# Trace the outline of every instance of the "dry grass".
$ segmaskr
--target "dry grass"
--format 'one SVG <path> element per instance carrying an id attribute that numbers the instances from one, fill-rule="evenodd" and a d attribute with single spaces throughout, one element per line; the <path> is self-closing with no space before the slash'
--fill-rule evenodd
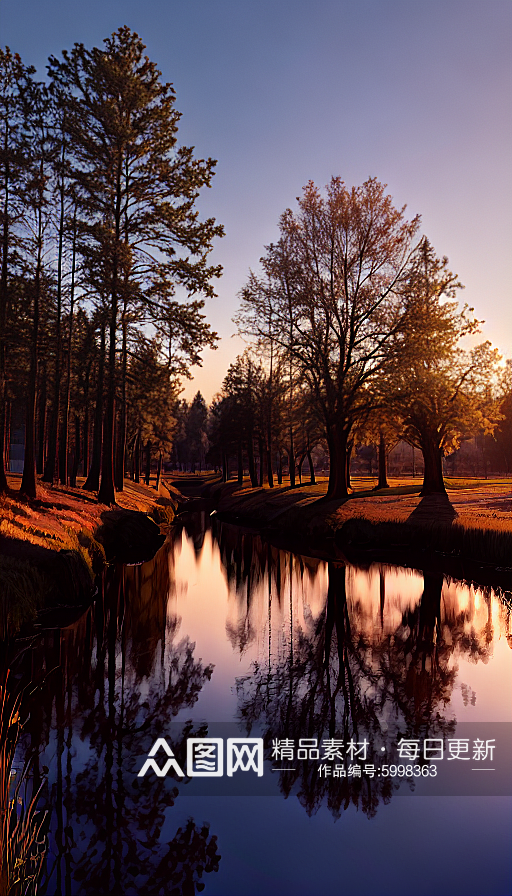
<path id="1" fill-rule="evenodd" d="M 102 515 L 111 508 L 97 502 L 95 496 L 82 490 L 80 479 L 77 488 L 54 486 L 39 483 L 37 500 L 22 499 L 18 493 L 20 477 L 10 476 L 8 480 L 11 491 L 0 499 L 0 638 L 15 634 L 23 624 L 32 621 L 41 607 L 82 603 L 91 592 L 94 577 L 105 565 L 105 550 L 93 534 L 102 526 Z M 173 519 L 177 498 L 168 489 L 162 488 L 161 493 L 142 484 L 125 482 L 125 490 L 117 495 L 118 506 L 121 510 L 136 511 L 152 516 L 162 529 L 167 529 Z"/>
<path id="2" fill-rule="evenodd" d="M 372 491 L 370 477 L 353 480 L 354 491 L 346 501 L 326 500 L 327 479 L 320 479 L 314 486 L 304 485 L 291 489 L 285 485 L 271 489 L 267 487 L 252 489 L 247 480 L 241 486 L 234 482 L 213 486 L 211 490 L 219 511 L 233 515 L 247 523 L 270 526 L 291 536 L 295 533 L 318 540 L 335 537 L 340 544 L 351 542 L 369 546 L 400 545 L 408 549 L 432 550 L 453 553 L 480 562 L 510 566 L 512 558 L 511 480 L 474 480 L 467 488 L 460 479 L 453 488 L 448 484 L 448 499 L 441 496 L 420 497 L 421 480 L 390 480 L 390 488 L 380 491 Z"/>
<path id="3" fill-rule="evenodd" d="M 274 518 L 294 507 L 308 507 L 313 516 L 317 510 L 324 518 L 326 513 L 334 528 L 338 528 L 347 519 L 358 517 L 375 522 L 407 522 L 420 506 L 424 523 L 439 520 L 439 502 L 434 499 L 429 505 L 429 499 L 420 499 L 421 480 L 389 480 L 390 488 L 380 491 L 373 491 L 371 477 L 353 478 L 354 489 L 347 501 L 330 501 L 315 505 L 319 498 L 324 498 L 327 490 L 327 478 L 320 478 L 314 486 L 306 484 L 291 490 L 288 484 L 269 489 L 267 485 L 262 488 L 252 489 L 247 479 L 241 487 L 233 481 L 212 487 L 220 497 L 219 510 L 231 510 L 249 513 L 256 517 L 262 516 Z M 451 481 L 447 480 L 448 498 L 458 525 L 465 527 L 497 531 L 512 532 L 511 512 L 512 508 L 511 480 L 474 480 L 465 488 L 463 480 L 458 480 L 452 489 Z"/>
<path id="4" fill-rule="evenodd" d="M 22 499 L 17 493 L 21 477 L 10 475 L 8 479 L 11 492 L 8 496 L 0 496 L 0 536 L 17 539 L 54 550 L 77 550 L 83 552 L 83 533 L 93 533 L 101 524 L 101 515 L 109 508 L 105 505 L 98 503 L 94 495 L 81 489 L 82 480 L 78 480 L 78 488 L 55 486 L 39 483 L 37 500 Z M 124 491 L 116 493 L 118 508 L 153 514 L 155 507 L 166 502 L 155 489 L 125 480 Z M 163 513 L 159 512 L 163 519 L 169 518 L 170 512 Z M 164 495 L 170 495 L 167 489 Z"/>

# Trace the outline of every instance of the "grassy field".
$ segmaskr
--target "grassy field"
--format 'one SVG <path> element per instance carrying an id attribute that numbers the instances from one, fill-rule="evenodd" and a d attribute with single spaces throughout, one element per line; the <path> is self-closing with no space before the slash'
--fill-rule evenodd
<path id="1" fill-rule="evenodd" d="M 512 564 L 511 481 L 505 479 L 447 481 L 447 495 L 420 496 L 421 480 L 389 479 L 389 488 L 374 492 L 374 480 L 361 476 L 352 480 L 353 490 L 346 501 L 326 499 L 327 478 L 320 478 L 315 485 L 305 484 L 292 489 L 286 484 L 270 490 L 268 486 L 252 489 L 248 480 L 241 485 L 235 482 L 214 485 L 210 489 L 218 511 L 246 525 L 268 528 L 278 535 L 318 547 L 333 540 L 343 550 L 360 550 L 401 549 L 405 554 L 413 552 L 434 552 L 463 558 L 468 562 L 509 568 Z"/>
<path id="2" fill-rule="evenodd" d="M 448 500 L 438 496 L 420 498 L 421 479 L 389 479 L 389 488 L 374 492 L 376 480 L 369 477 L 352 478 L 352 493 L 346 501 L 323 501 L 317 506 L 318 499 L 325 498 L 327 487 L 327 477 L 319 477 L 315 485 L 305 484 L 292 489 L 285 483 L 270 490 L 266 484 L 262 488 L 252 489 L 247 478 L 241 486 L 232 481 L 222 486 L 222 497 L 219 509 L 227 508 L 227 502 L 240 510 L 244 507 L 259 516 L 264 510 L 275 518 L 293 507 L 310 507 L 311 512 L 316 509 L 323 514 L 327 511 L 341 523 L 348 518 L 360 517 L 373 521 L 396 521 L 407 522 L 410 518 L 436 521 L 441 517 L 450 519 L 468 527 L 478 527 L 512 532 L 512 484 L 510 479 L 480 480 L 446 480 Z"/>

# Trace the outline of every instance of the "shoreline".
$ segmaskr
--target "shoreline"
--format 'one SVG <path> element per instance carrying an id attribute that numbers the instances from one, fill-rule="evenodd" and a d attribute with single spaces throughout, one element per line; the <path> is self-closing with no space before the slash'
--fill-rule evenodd
<path id="1" fill-rule="evenodd" d="M 251 488 L 248 481 L 222 483 L 218 477 L 207 475 L 167 474 L 158 489 L 126 480 L 123 492 L 118 492 L 116 507 L 98 504 L 94 496 L 80 488 L 40 485 L 38 500 L 20 501 L 14 487 L 9 495 L 0 497 L 0 575 L 4 607 L 0 638 L 14 636 L 40 614 L 54 609 L 71 610 L 87 605 L 94 595 L 96 578 L 111 562 L 140 563 L 153 558 L 178 514 L 213 508 L 216 519 L 250 529 L 283 549 L 337 562 L 349 562 L 365 568 L 376 562 L 407 566 L 500 590 L 508 602 L 512 601 L 512 532 L 510 483 L 500 482 L 448 489 L 448 499 L 441 496 L 420 497 L 421 482 L 399 485 L 380 492 L 361 487 L 345 501 L 326 499 L 326 480 L 310 485 Z M 18 477 L 10 477 L 13 487 Z"/>
<path id="2" fill-rule="evenodd" d="M 346 561 L 365 566 L 377 561 L 412 567 L 438 574 L 442 572 L 454 579 L 499 588 L 509 601 L 512 596 L 512 521 L 510 517 L 511 498 L 506 486 L 480 483 L 473 487 L 448 489 L 448 497 L 437 495 L 420 498 L 421 482 L 416 486 L 399 486 L 380 492 L 361 489 L 353 493 L 347 501 L 329 500 L 325 497 L 326 484 L 306 485 L 294 489 L 284 486 L 252 489 L 247 483 L 216 483 L 205 486 L 203 494 L 214 505 L 216 517 L 221 521 L 257 530 L 268 540 L 285 548 L 340 562 Z"/>
<path id="3" fill-rule="evenodd" d="M 177 509 L 179 497 L 175 490 L 160 483 L 159 490 L 126 480 L 123 492 L 117 493 L 117 506 L 111 507 L 98 503 L 94 495 L 79 488 L 38 483 L 38 498 L 34 500 L 20 500 L 16 489 L 18 477 L 9 476 L 10 494 L 0 496 L 0 575 L 3 612 L 0 621 L 0 640 L 16 636 L 21 629 L 35 620 L 38 614 L 58 608 L 71 609 L 87 605 L 94 596 L 96 579 L 111 562 L 141 563 L 152 558 L 164 541 Z"/>

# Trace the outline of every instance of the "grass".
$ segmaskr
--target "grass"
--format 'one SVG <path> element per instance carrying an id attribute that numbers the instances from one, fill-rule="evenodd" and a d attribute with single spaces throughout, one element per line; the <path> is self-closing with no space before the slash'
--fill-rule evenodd
<path id="1" fill-rule="evenodd" d="M 38 483 L 38 499 L 24 500 L 17 494 L 21 477 L 9 476 L 8 480 L 11 492 L 0 497 L 0 639 L 15 634 L 24 624 L 32 621 L 43 607 L 83 603 L 91 594 L 95 574 L 99 573 L 106 563 L 105 549 L 94 535 L 103 523 L 102 516 L 111 509 L 97 502 L 94 496 L 78 487 L 73 488 Z M 151 517 L 165 532 L 172 522 L 178 498 L 173 490 L 162 488 L 160 494 L 147 486 L 126 481 L 124 491 L 117 494 L 118 509 L 138 512 Z"/>
<path id="2" fill-rule="evenodd" d="M 447 482 L 448 498 L 441 495 L 420 498 L 421 480 L 390 480 L 390 487 L 379 491 L 369 488 L 373 480 L 368 477 L 353 478 L 354 491 L 346 501 L 326 500 L 327 478 L 322 478 L 314 485 L 307 484 L 291 489 L 288 483 L 271 489 L 267 487 L 252 489 L 247 479 L 242 486 L 233 481 L 215 484 L 210 490 L 219 510 L 249 525 L 269 526 L 278 534 L 310 540 L 318 545 L 334 537 L 341 548 L 350 545 L 372 549 L 399 545 L 408 550 L 434 551 L 464 557 L 468 560 L 503 567 L 510 567 L 512 558 L 512 533 L 510 479 L 473 480 L 467 488 L 467 480 Z"/>

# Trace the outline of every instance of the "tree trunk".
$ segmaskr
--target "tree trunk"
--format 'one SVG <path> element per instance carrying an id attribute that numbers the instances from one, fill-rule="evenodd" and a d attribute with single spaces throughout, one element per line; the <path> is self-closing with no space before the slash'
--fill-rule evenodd
<path id="1" fill-rule="evenodd" d="M 160 450 L 159 457 L 157 470 L 156 485 L 156 489 L 158 492 L 160 481 L 161 472 L 162 466 L 162 453 Z"/>
<path id="2" fill-rule="evenodd" d="M 267 476 L 269 488 L 274 488 L 274 481 L 272 463 L 272 421 L 273 399 L 273 340 L 271 340 L 270 347 L 270 367 L 268 383 L 268 408 L 267 431 L 267 444 L 266 448 L 267 462 Z"/>
<path id="3" fill-rule="evenodd" d="M 380 430 L 379 439 L 379 479 L 377 489 L 390 488 L 387 479 L 387 456 L 385 440 L 383 432 Z"/>
<path id="4" fill-rule="evenodd" d="M 21 484 L 20 493 L 30 498 L 36 498 L 36 469 L 35 446 L 35 415 L 36 393 L 37 363 L 37 358 L 31 357 L 29 373 L 29 381 L 27 393 L 26 414 L 25 450 L 23 474 Z M 34 355 L 34 348 L 30 354 Z"/>
<path id="5" fill-rule="evenodd" d="M 114 469 L 114 432 L 115 410 L 115 352 L 117 321 L 117 303 L 113 300 L 112 305 L 109 329 L 109 355 L 107 399 L 103 435 L 103 447 L 101 461 L 101 481 L 98 496 L 98 502 L 109 505 L 115 504 Z"/>
<path id="6" fill-rule="evenodd" d="M 272 450 L 271 452 L 270 441 L 269 443 L 269 447 L 267 447 L 267 476 L 269 488 L 274 488 L 274 481 L 272 465 Z"/>
<path id="7" fill-rule="evenodd" d="M 279 450 L 278 457 L 278 464 L 277 473 L 278 485 L 282 485 L 283 474 L 282 467 L 282 455 L 281 450 Z"/>
<path id="8" fill-rule="evenodd" d="M 313 461 L 310 449 L 309 450 L 309 446 L 307 450 L 307 455 L 310 472 L 310 484 L 316 484 L 316 480 Z"/>
<path id="9" fill-rule="evenodd" d="M 424 476 L 422 488 L 420 495 L 424 496 L 432 494 L 447 494 L 442 473 L 442 456 L 441 451 L 432 438 L 421 445 L 424 461 Z"/>
<path id="10" fill-rule="evenodd" d="M 90 469 L 86 481 L 83 486 L 83 490 L 94 491 L 98 491 L 99 485 L 101 458 L 103 415 L 103 395 L 105 352 L 105 324 L 102 323 L 101 333 L 100 350 L 98 362 L 98 376 L 96 402 L 93 433 L 93 437 Z"/>
<path id="11" fill-rule="evenodd" d="M 115 503 L 114 464 L 114 434 L 115 412 L 116 382 L 116 344 L 118 309 L 119 244 L 121 225 L 121 204 L 122 200 L 121 189 L 122 159 L 120 155 L 117 161 L 116 180 L 116 195 L 114 219 L 115 231 L 112 258 L 112 272 L 110 296 L 111 303 L 109 329 L 109 356 L 107 401 L 103 439 L 101 482 L 97 501 L 110 505 Z"/>
<path id="12" fill-rule="evenodd" d="M 348 498 L 347 475 L 347 459 L 349 460 L 347 448 L 347 437 L 343 430 L 339 427 L 333 426 L 329 434 L 328 441 L 330 460 L 330 471 L 327 497 L 331 498 L 344 499 Z"/>
<path id="13" fill-rule="evenodd" d="M 290 447 L 288 451 L 289 463 L 290 488 L 294 488 L 296 483 L 295 468 L 295 458 L 294 447 L 293 430 L 290 426 Z"/>
<path id="14" fill-rule="evenodd" d="M 69 436 L 68 432 L 69 422 L 67 427 L 65 428 L 63 420 L 60 432 L 60 438 L 58 444 L 58 475 L 57 479 L 62 484 L 67 484 L 69 463 L 68 462 Z"/>
<path id="15" fill-rule="evenodd" d="M 151 456 L 152 444 L 150 440 L 148 439 L 145 450 L 146 459 L 145 466 L 145 482 L 148 487 L 150 485 L 151 467 Z"/>
<path id="16" fill-rule="evenodd" d="M 84 476 L 88 466 L 89 435 L 89 416 L 88 395 L 87 397 L 84 414 L 83 435 L 82 462 L 82 466 L 83 474 Z"/>
<path id="17" fill-rule="evenodd" d="M 242 442 L 240 439 L 238 442 L 238 452 L 237 456 L 238 464 L 238 483 L 243 485 L 243 457 Z"/>
<path id="18" fill-rule="evenodd" d="M 134 480 L 136 483 L 140 483 L 140 445 L 141 437 L 140 430 L 138 430 L 134 441 L 133 456 Z"/>
<path id="19" fill-rule="evenodd" d="M 76 486 L 76 482 L 80 460 L 80 419 L 77 413 L 75 414 L 74 421 L 75 435 L 73 459 L 73 462 L 70 479 L 70 484 L 74 489 Z"/>
<path id="20" fill-rule="evenodd" d="M 32 330 L 29 377 L 27 393 L 26 414 L 25 449 L 24 466 L 20 492 L 30 498 L 36 498 L 35 421 L 39 343 L 39 325 L 42 265 L 43 232 L 42 209 L 42 196 L 39 197 L 38 220 L 37 255 L 34 288 L 34 296 Z"/>
<path id="21" fill-rule="evenodd" d="M 327 496 L 330 494 L 334 486 L 336 478 L 335 469 L 335 448 L 334 439 L 331 433 L 330 428 L 327 431 L 327 442 L 329 457 L 329 476 L 327 490 Z"/>
<path id="22" fill-rule="evenodd" d="M 9 130 L 6 126 L 4 134 L 4 148 L 5 160 L 3 190 L 4 194 L 2 230 L 2 260 L 0 278 L 0 462 L 0 493 L 6 493 L 8 489 L 5 467 L 6 405 L 6 345 L 7 311 L 8 261 L 9 237 L 9 193 L 10 171 L 8 159 L 8 138 Z"/>
<path id="23" fill-rule="evenodd" d="M 259 486 L 263 488 L 264 464 L 264 444 L 263 439 L 260 435 L 258 439 L 259 461 Z"/>
<path id="24" fill-rule="evenodd" d="M 126 389 L 127 367 L 127 339 L 126 306 L 123 312 L 122 338 L 121 379 L 121 404 L 118 422 L 116 446 L 115 482 L 116 488 L 119 492 L 123 490 L 125 464 L 126 446 Z"/>
<path id="25" fill-rule="evenodd" d="M 60 469 L 59 471 L 61 483 L 67 484 L 68 470 L 69 412 L 71 380 L 72 346 L 73 324 L 74 300 L 75 283 L 76 261 L 76 212 L 74 213 L 73 226 L 72 263 L 70 294 L 69 328 L 68 333 L 66 379 L 66 383 L 64 399 L 60 459 Z M 79 446 L 75 448 L 75 456 L 79 455 Z M 76 484 L 76 474 L 75 476 L 75 486 Z"/>
<path id="26" fill-rule="evenodd" d="M 46 375 L 46 366 L 44 366 L 41 377 L 41 387 L 39 401 L 38 424 L 38 445 L 37 468 L 37 473 L 42 474 L 44 469 L 45 451 L 46 426 L 47 410 L 47 398 Z"/>
<path id="27" fill-rule="evenodd" d="M 254 452 L 254 442 L 252 433 L 248 436 L 247 444 L 248 450 L 248 454 L 249 474 L 252 488 L 256 488 L 258 484 L 256 474 Z"/>
<path id="28" fill-rule="evenodd" d="M 9 401 L 5 403 L 5 408 L 4 412 L 5 416 L 5 438 L 3 448 L 3 459 L 4 469 L 9 469 L 10 465 L 10 450 L 11 434 L 12 412 L 12 403 Z"/>
<path id="29" fill-rule="evenodd" d="M 55 367 L 55 373 L 51 419 L 49 431 L 48 450 L 43 477 L 43 481 L 53 483 L 57 458 L 57 447 L 60 409 L 61 371 L 61 347 L 62 303 L 62 268 L 64 227 L 65 197 L 63 173 L 63 169 L 65 150 L 65 141 L 62 142 L 61 177 L 59 186 L 60 206 L 58 237 L 57 268 L 57 297 L 56 320 Z M 67 468 L 67 444 L 64 449 L 60 445 L 59 460 L 59 476 L 62 481 L 63 466 Z"/>
<path id="30" fill-rule="evenodd" d="M 222 481 L 227 482 L 229 478 L 228 461 L 227 455 L 224 450 L 222 453 Z"/>

